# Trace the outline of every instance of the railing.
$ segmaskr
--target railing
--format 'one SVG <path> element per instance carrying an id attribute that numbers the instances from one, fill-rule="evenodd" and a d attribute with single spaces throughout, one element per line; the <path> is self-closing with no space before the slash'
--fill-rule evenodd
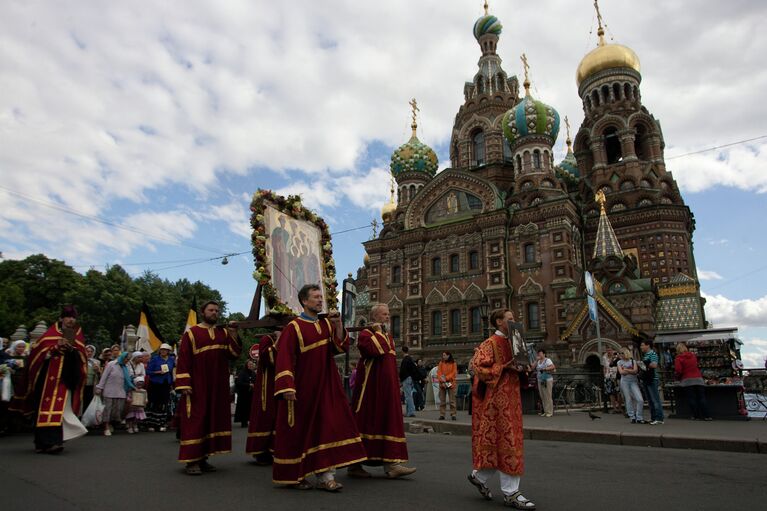
<path id="1" fill-rule="evenodd" d="M 553 399 L 555 408 L 563 408 L 567 410 L 571 408 L 588 408 L 595 409 L 603 407 L 603 377 L 601 372 L 590 372 L 558 370 L 554 377 Z"/>

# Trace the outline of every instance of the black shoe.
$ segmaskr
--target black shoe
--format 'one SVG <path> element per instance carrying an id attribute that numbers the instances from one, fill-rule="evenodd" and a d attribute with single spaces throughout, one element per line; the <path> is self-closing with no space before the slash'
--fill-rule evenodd
<path id="1" fill-rule="evenodd" d="M 637 420 L 635 419 L 631 419 L 631 424 L 636 424 L 637 422 Z"/>
<path id="2" fill-rule="evenodd" d="M 451 418 L 454 422 L 455 420 L 456 422 L 457 418 L 456 416 L 452 416 Z"/>
<path id="3" fill-rule="evenodd" d="M 445 420 L 445 417 L 441 415 L 438 420 Z"/>

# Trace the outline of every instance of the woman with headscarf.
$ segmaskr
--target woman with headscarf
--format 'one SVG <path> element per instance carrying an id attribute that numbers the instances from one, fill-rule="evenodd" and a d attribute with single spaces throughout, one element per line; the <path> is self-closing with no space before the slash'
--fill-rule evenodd
<path id="1" fill-rule="evenodd" d="M 147 372 L 149 377 L 147 416 L 146 423 L 150 432 L 157 430 L 161 432 L 166 431 L 167 423 L 170 413 L 169 407 L 170 401 L 170 394 L 175 366 L 175 358 L 171 353 L 172 348 L 169 344 L 163 343 L 158 350 L 158 354 L 152 357 L 148 363 Z"/>
<path id="2" fill-rule="evenodd" d="M 84 388 L 84 393 L 82 410 L 85 411 L 93 398 L 94 391 L 94 387 L 100 378 L 101 374 L 101 364 L 98 359 L 95 358 L 96 352 L 96 347 L 92 345 L 86 345 L 87 363 L 87 371 L 86 380 Z"/>
<path id="3" fill-rule="evenodd" d="M 110 362 L 105 369 L 98 384 L 95 386 L 95 394 L 103 396 L 104 406 L 103 414 L 104 430 L 104 436 L 111 436 L 113 429 L 111 422 L 115 421 L 121 422 L 123 418 L 125 404 L 128 392 L 132 391 L 135 387 L 132 381 L 129 366 L 131 354 L 126 352 L 120 354 L 117 360 Z"/>

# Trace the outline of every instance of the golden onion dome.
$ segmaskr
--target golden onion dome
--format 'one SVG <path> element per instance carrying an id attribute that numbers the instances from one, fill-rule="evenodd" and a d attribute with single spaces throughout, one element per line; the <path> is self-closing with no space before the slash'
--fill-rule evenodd
<path id="1" fill-rule="evenodd" d="M 639 72 L 640 70 L 640 63 L 639 58 L 635 52 L 630 48 L 626 46 L 618 44 L 609 44 L 605 43 L 603 30 L 601 26 L 598 32 L 599 38 L 599 42 L 597 47 L 583 57 L 577 69 L 576 76 L 576 82 L 579 87 L 586 78 L 606 69 L 623 68 L 629 68 Z"/>
<path id="2" fill-rule="evenodd" d="M 396 209 L 396 204 L 392 201 L 390 201 L 385 204 L 382 208 L 381 212 L 382 216 L 382 218 L 386 218 L 391 216 L 392 214 Z"/>
<path id="3" fill-rule="evenodd" d="M 363 257 L 363 262 L 364 266 L 368 266 L 370 262 L 370 258 L 367 252 L 366 252 Z"/>

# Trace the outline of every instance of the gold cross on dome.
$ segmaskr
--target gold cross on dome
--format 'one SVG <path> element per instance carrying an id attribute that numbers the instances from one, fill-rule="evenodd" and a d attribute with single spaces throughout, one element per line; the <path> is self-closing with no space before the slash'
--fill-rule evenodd
<path id="1" fill-rule="evenodd" d="M 570 125 L 569 120 L 567 116 L 565 116 L 564 123 L 565 121 L 567 139 L 570 139 Z"/>
<path id="2" fill-rule="evenodd" d="M 485 0 L 484 5 L 484 9 L 485 15 L 488 15 L 488 12 L 489 8 L 487 0 Z"/>
<path id="3" fill-rule="evenodd" d="M 598 23 L 599 29 L 602 29 L 603 21 L 603 19 L 599 8 L 598 1 L 599 0 L 594 0 L 594 5 L 596 12 Z"/>
<path id="4" fill-rule="evenodd" d="M 604 211 L 606 202 L 606 198 L 603 190 L 599 190 L 595 195 L 595 200 L 600 206 L 602 211 Z"/>
<path id="5" fill-rule="evenodd" d="M 413 131 L 413 136 L 417 135 L 416 134 L 417 128 L 417 114 L 420 110 L 417 105 L 417 101 L 414 97 L 409 103 L 411 107 L 412 111 L 412 122 L 411 127 Z"/>
<path id="6" fill-rule="evenodd" d="M 523 64 L 525 79 L 526 82 L 529 81 L 529 65 L 528 60 L 525 53 L 523 53 L 520 58 Z"/>

